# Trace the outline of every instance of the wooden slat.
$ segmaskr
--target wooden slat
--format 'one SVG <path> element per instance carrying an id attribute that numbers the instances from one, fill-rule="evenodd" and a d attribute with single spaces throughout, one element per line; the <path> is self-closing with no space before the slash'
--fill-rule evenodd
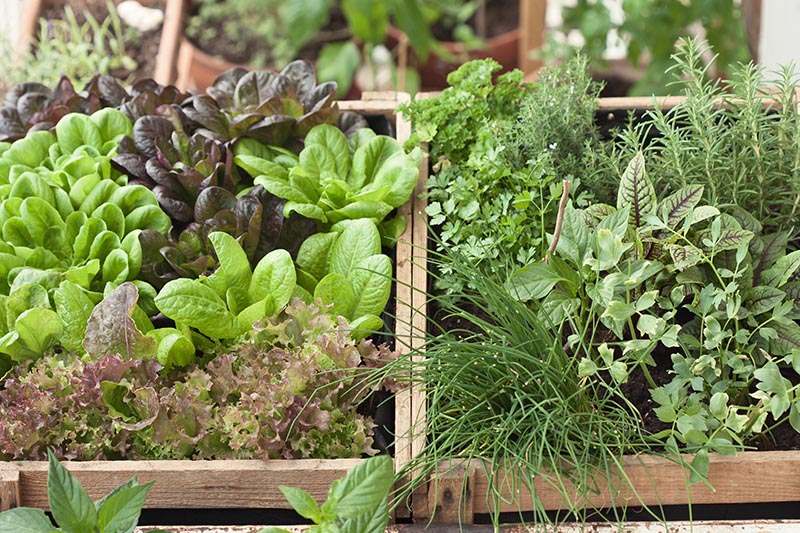
<path id="1" fill-rule="evenodd" d="M 523 73 L 528 74 L 534 73 L 542 67 L 542 60 L 531 57 L 533 52 L 541 49 L 544 44 L 545 36 L 545 28 L 546 0 L 519 0 L 520 10 L 519 66 Z"/>
<path id="2" fill-rule="evenodd" d="M 398 103 L 397 100 L 371 100 L 367 101 L 357 100 L 346 101 L 337 102 L 338 108 L 345 111 L 355 111 L 363 114 L 372 115 L 383 115 L 390 118 L 394 117 L 396 108 Z"/>
<path id="3" fill-rule="evenodd" d="M 18 506 L 20 501 L 20 477 L 19 472 L 16 468 L 10 467 L 3 468 L 0 464 L 0 511 L 4 511 Z"/>
<path id="4" fill-rule="evenodd" d="M 39 24 L 39 18 L 46 0 L 24 0 L 24 4 L 22 14 L 18 39 L 16 45 L 16 51 L 21 57 L 34 41 Z"/>
<path id="5" fill-rule="evenodd" d="M 324 501 L 331 482 L 343 476 L 362 459 L 338 459 L 333 460 L 280 460 L 268 461 L 246 460 L 194 461 L 185 460 L 167 461 L 114 461 L 64 462 L 65 467 L 75 475 L 93 499 L 97 499 L 135 476 L 142 483 L 155 481 L 145 506 L 152 508 L 270 508 L 285 509 L 290 508 L 278 488 L 279 484 L 305 488 L 318 501 Z M 19 469 L 20 505 L 39 508 L 48 508 L 47 489 L 47 463 L 43 461 L 0 463 L 0 471 L 15 467 Z"/>
<path id="6" fill-rule="evenodd" d="M 453 524 L 472 524 L 474 520 L 474 503 L 473 490 L 475 486 L 475 470 L 467 464 L 452 464 L 432 482 L 427 495 L 427 502 L 428 508 L 425 516 L 432 517 L 432 521 L 436 523 Z"/>
<path id="7" fill-rule="evenodd" d="M 412 290 L 413 220 L 412 211 L 413 199 L 400 209 L 400 213 L 406 218 L 407 223 L 405 231 L 398 241 L 396 252 L 396 320 L 395 324 L 396 348 L 401 357 L 407 357 L 412 348 L 412 317 L 413 299 Z M 396 407 L 395 428 L 395 471 L 401 471 L 409 462 L 413 455 L 411 437 L 411 424 L 413 408 L 411 388 L 406 388 L 397 393 L 395 403 Z M 410 125 L 400 114 L 396 114 L 396 138 L 402 145 L 411 135 Z M 402 93 L 395 96 L 395 105 L 409 100 L 409 94 Z M 380 96 L 387 96 L 380 92 Z"/>
<path id="8" fill-rule="evenodd" d="M 587 508 L 600 508 L 617 506 L 664 505 L 741 503 L 800 502 L 800 451 L 776 451 L 772 452 L 744 452 L 731 456 L 712 455 L 709 471 L 709 481 L 713 489 L 703 484 L 688 484 L 688 470 L 677 463 L 655 456 L 626 456 L 623 461 L 625 474 L 629 481 L 617 479 L 610 482 L 603 480 L 597 482 L 598 493 L 589 495 L 579 506 Z M 494 486 L 501 487 L 508 499 L 500 504 L 500 512 L 516 512 L 522 510 L 532 510 L 532 499 L 527 487 L 510 482 L 512 478 L 500 473 Z M 486 472 L 482 466 L 476 469 L 473 507 L 476 513 L 490 513 L 492 509 Z M 564 497 L 542 478 L 535 480 L 536 494 L 544 509 L 550 510 L 567 508 Z M 511 494 L 513 488 L 517 495 Z"/>
<path id="9" fill-rule="evenodd" d="M 167 0 L 160 42 L 155 66 L 154 77 L 155 81 L 163 85 L 168 85 L 176 82 L 178 53 L 183 35 L 185 18 L 188 8 L 188 0 Z"/>
<path id="10" fill-rule="evenodd" d="M 417 185 L 414 197 L 413 214 L 414 221 L 413 250 L 413 304 L 414 312 L 412 322 L 413 335 L 412 339 L 413 357 L 415 361 L 420 362 L 425 358 L 423 354 L 427 329 L 427 283 L 427 248 L 428 233 L 426 209 L 427 205 L 427 183 L 429 168 L 429 161 L 427 156 L 422 159 L 420 167 L 420 178 Z M 426 415 L 427 411 L 426 392 L 422 384 L 415 384 L 413 388 L 413 395 L 412 404 L 414 408 L 412 425 L 414 429 L 412 449 L 414 458 L 418 456 L 424 447 L 426 439 Z"/>
<path id="11" fill-rule="evenodd" d="M 663 109 L 670 109 L 684 102 L 687 97 L 679 96 L 669 96 L 667 97 L 610 97 L 598 99 L 598 111 L 621 110 L 633 110 L 652 109 L 657 107 Z"/>

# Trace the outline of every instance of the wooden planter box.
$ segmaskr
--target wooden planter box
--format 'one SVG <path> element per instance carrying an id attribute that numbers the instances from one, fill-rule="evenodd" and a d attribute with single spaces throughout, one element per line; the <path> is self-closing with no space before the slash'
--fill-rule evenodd
<path id="1" fill-rule="evenodd" d="M 65 467 L 75 474 L 92 498 L 97 499 L 135 475 L 141 482 L 155 482 L 146 502 L 145 508 L 174 509 L 254 508 L 291 509 L 277 487 L 284 485 L 303 488 L 319 501 L 324 501 L 331 482 L 342 477 L 363 459 L 316 460 L 110 461 L 66 462 Z M 21 506 L 47 508 L 47 463 L 43 461 L 0 462 L 0 510 Z M 396 245 L 395 275 L 396 279 L 396 350 L 402 355 L 409 354 L 411 343 L 411 263 L 413 222 L 410 202 L 399 210 L 407 217 L 408 226 Z M 404 142 L 410 134 L 410 124 L 394 111 L 399 103 L 408 100 L 408 95 L 399 93 L 374 93 L 364 95 L 370 100 L 338 102 L 339 109 L 358 112 L 366 116 L 385 116 L 394 122 L 397 140 Z M 411 420 L 410 391 L 400 391 L 395 397 L 395 463 L 398 470 L 409 461 L 411 456 L 407 438 Z"/>
<path id="2" fill-rule="evenodd" d="M 632 455 L 622 458 L 626 479 L 597 480 L 599 492 L 587 496 L 576 505 L 580 508 L 595 509 L 619 507 L 702 504 L 730 504 L 800 502 L 800 451 L 771 451 L 767 452 L 744 452 L 731 456 L 711 455 L 708 481 L 711 487 L 700 483 L 688 484 L 689 474 L 680 464 L 661 457 L 646 455 Z M 472 524 L 476 515 L 485 515 L 496 511 L 514 513 L 534 511 L 533 498 L 525 484 L 510 482 L 515 479 L 502 471 L 495 477 L 495 488 L 501 488 L 502 500 L 498 510 L 492 507 L 487 470 L 492 466 L 476 461 L 471 464 L 459 463 L 441 464 L 436 476 L 413 495 L 413 516 L 415 521 Z M 423 349 L 426 326 L 427 246 L 428 240 L 425 195 L 421 194 L 414 198 L 413 251 L 412 277 L 414 289 L 411 302 L 414 308 L 412 346 L 416 350 Z M 655 106 L 668 110 L 686 99 L 681 97 L 639 98 L 599 98 L 598 113 L 610 114 L 647 111 Z M 409 392 L 413 419 L 410 445 L 412 457 L 417 457 L 425 445 L 426 402 L 424 389 L 414 384 Z M 561 493 L 542 477 L 534 481 L 536 496 L 541 504 L 536 510 L 568 510 L 570 506 Z M 418 186 L 424 192 L 428 169 L 426 164 Z M 745 527 L 742 531 L 759 531 Z M 423 357 L 418 351 L 412 357 Z M 661 524 L 654 530 L 663 531 Z M 417 96 L 430 97 L 432 93 Z"/>
<path id="3" fill-rule="evenodd" d="M 209 55 L 192 44 L 184 35 L 185 19 L 190 10 L 192 0 L 168 0 L 154 79 L 163 84 L 174 84 L 181 90 L 195 90 L 202 91 L 210 85 L 219 74 L 236 65 L 221 58 Z M 488 39 L 487 48 L 470 54 L 470 58 L 495 57 L 508 69 L 520 66 L 527 72 L 535 70 L 540 64 L 530 58 L 530 51 L 537 49 L 544 43 L 544 28 L 545 0 L 520 0 L 520 25 L 519 29 Z M 427 72 L 442 84 L 451 66 L 433 56 L 421 69 L 423 73 Z M 459 43 L 443 43 L 452 54 L 461 49 Z M 388 38 L 398 40 L 400 32 L 390 27 Z"/>

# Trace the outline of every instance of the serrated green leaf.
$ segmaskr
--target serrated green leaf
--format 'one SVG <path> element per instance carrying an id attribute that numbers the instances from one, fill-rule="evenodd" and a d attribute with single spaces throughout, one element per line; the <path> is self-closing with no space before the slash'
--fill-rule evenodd
<path id="1" fill-rule="evenodd" d="M 99 506 L 97 512 L 99 529 L 103 533 L 132 533 L 137 524 L 148 493 L 152 487 L 153 482 L 143 485 L 134 482 L 122 486 L 105 498 Z"/>
<path id="2" fill-rule="evenodd" d="M 51 533 L 57 531 L 53 526 L 50 520 L 43 510 L 23 507 L 19 507 L 5 511 L 0 514 L 0 533 Z"/>
<path id="3" fill-rule="evenodd" d="M 49 501 L 52 515 L 61 528 L 68 531 L 93 531 L 97 524 L 97 512 L 94 504 L 76 478 L 61 465 L 52 453 L 48 452 L 49 467 L 47 484 Z"/>
<path id="4" fill-rule="evenodd" d="M 328 500 L 334 502 L 333 507 L 337 516 L 347 519 L 354 518 L 373 512 L 387 496 L 394 480 L 394 472 L 391 458 L 387 456 L 379 456 L 370 458 L 354 467 L 345 477 L 334 482 L 331 486 Z"/>
<path id="5" fill-rule="evenodd" d="M 278 486 L 281 492 L 286 500 L 299 515 L 315 522 L 319 524 L 321 512 L 319 506 L 312 496 L 303 489 L 285 486 Z"/>

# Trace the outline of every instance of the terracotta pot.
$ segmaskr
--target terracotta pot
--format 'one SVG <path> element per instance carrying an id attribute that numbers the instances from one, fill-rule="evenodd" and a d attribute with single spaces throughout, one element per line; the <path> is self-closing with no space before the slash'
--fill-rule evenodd
<path id="1" fill-rule="evenodd" d="M 176 86 L 183 91 L 202 92 L 213 83 L 216 78 L 228 69 L 239 66 L 250 69 L 254 68 L 247 65 L 242 65 L 230 62 L 221 57 L 208 54 L 190 42 L 187 38 L 183 37 L 181 44 L 177 62 L 177 77 Z M 343 99 L 352 100 L 359 100 L 362 92 L 355 81 Z"/>
<path id="2" fill-rule="evenodd" d="M 456 42 L 442 42 L 443 47 L 455 57 L 462 58 L 464 62 L 471 60 L 492 57 L 502 65 L 504 72 L 519 67 L 519 52 L 520 30 L 516 29 L 485 40 L 487 45 L 479 50 L 467 51 L 462 43 Z M 450 62 L 432 53 L 425 62 L 417 65 L 417 69 L 420 75 L 421 85 L 421 90 L 426 91 L 440 90 L 447 87 L 447 75 L 460 66 L 462 62 Z M 400 42 L 403 36 L 402 32 L 394 27 L 390 27 L 388 33 L 390 44 L 395 45 Z"/>
<path id="3" fill-rule="evenodd" d="M 197 91 L 201 92 L 211 85 L 218 76 L 227 70 L 237 65 L 217 56 L 213 56 L 201 50 L 190 42 L 187 38 L 183 37 L 180 47 L 177 64 L 177 77 L 176 86 L 183 91 Z"/>

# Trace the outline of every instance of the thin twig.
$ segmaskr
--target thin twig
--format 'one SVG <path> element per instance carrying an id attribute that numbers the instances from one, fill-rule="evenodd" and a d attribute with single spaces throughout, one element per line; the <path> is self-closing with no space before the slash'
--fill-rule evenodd
<path id="1" fill-rule="evenodd" d="M 555 228 L 553 238 L 544 259 L 545 262 L 548 262 L 549 258 L 555 251 L 561 234 L 565 213 L 566 207 L 568 203 L 571 184 L 569 180 L 566 179 L 562 181 L 563 187 L 558 209 Z"/>

